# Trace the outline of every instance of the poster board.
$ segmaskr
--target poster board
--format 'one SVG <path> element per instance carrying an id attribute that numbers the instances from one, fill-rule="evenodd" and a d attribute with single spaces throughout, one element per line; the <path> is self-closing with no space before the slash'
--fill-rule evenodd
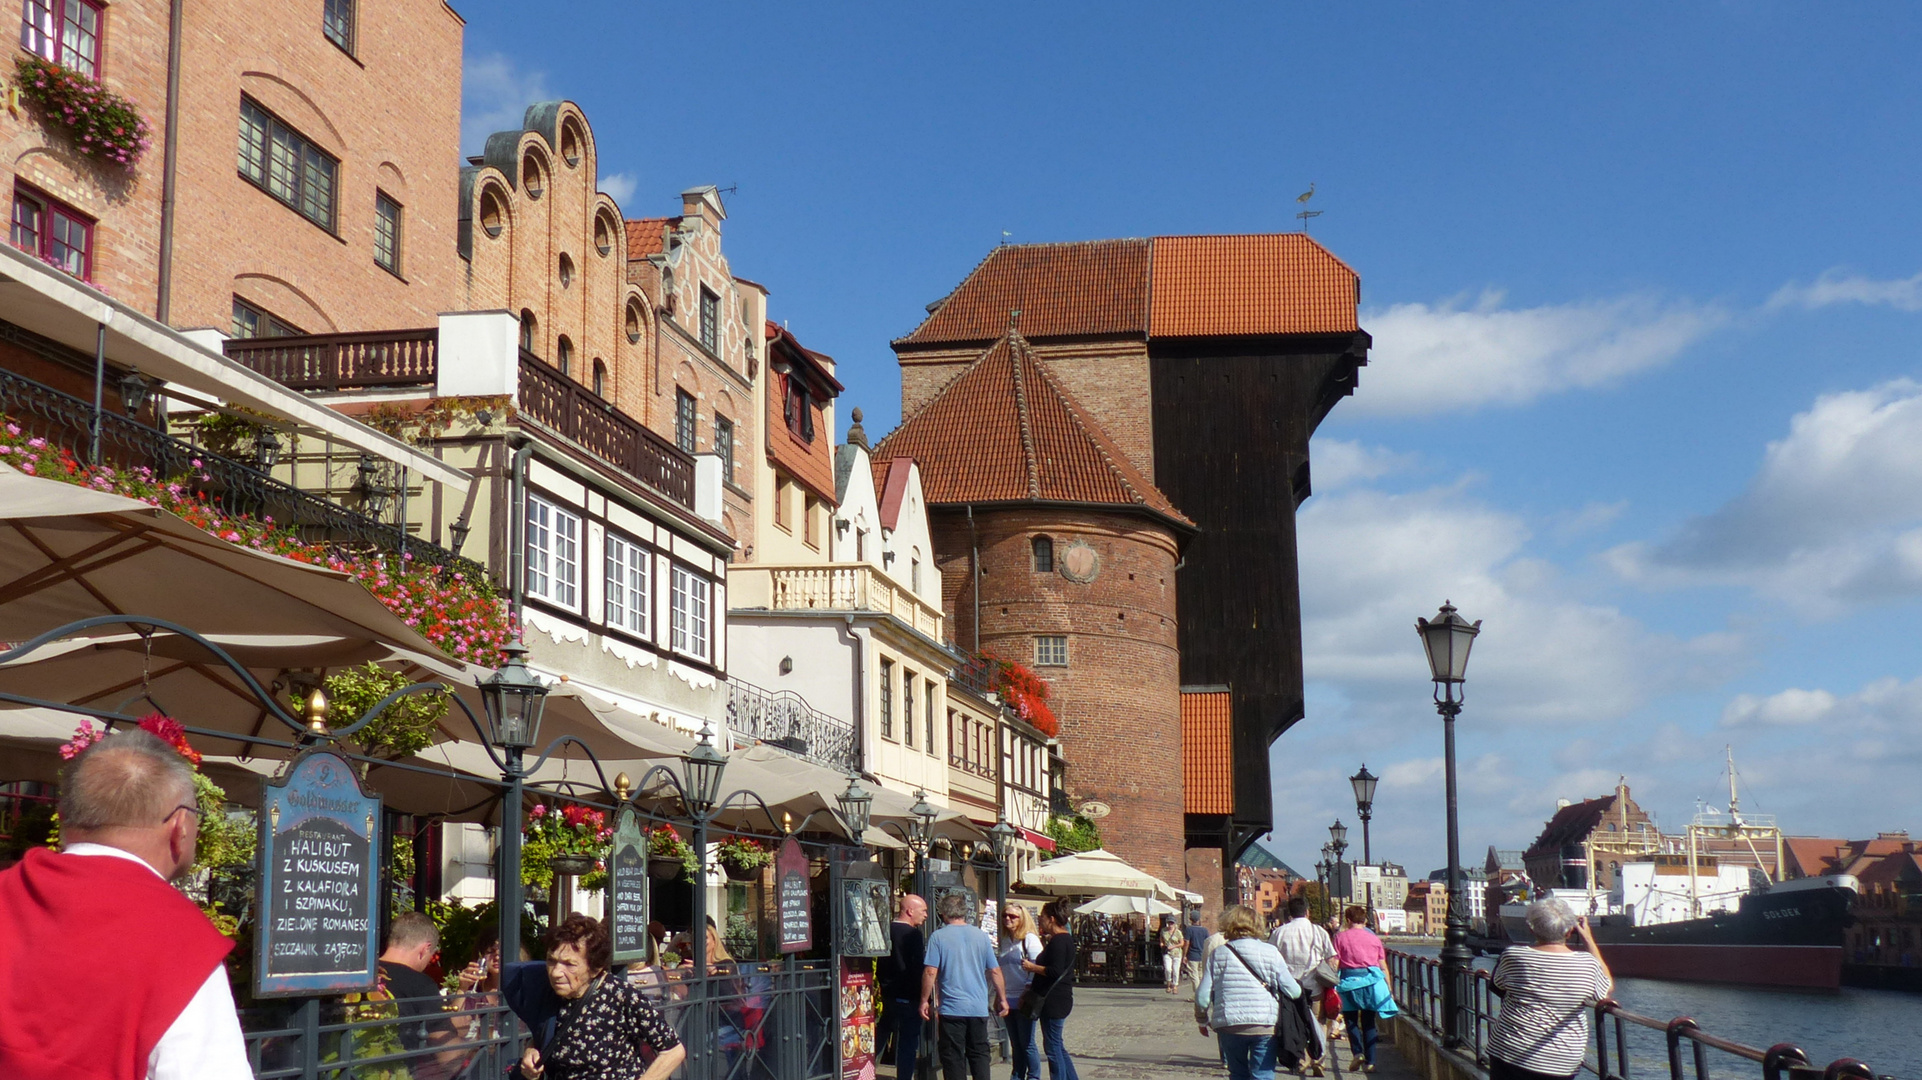
<path id="1" fill-rule="evenodd" d="M 835 896 L 838 952 L 847 957 L 878 957 L 890 955 L 892 948 L 889 925 L 893 920 L 893 889 L 879 866 L 867 862 L 856 862 L 843 865 Z"/>
<path id="2" fill-rule="evenodd" d="M 788 836 L 780 845 L 775 858 L 776 905 L 779 953 L 784 954 L 810 951 L 813 947 L 812 900 L 808 857 L 796 837 Z"/>
<path id="3" fill-rule="evenodd" d="M 872 1080 L 875 1076 L 877 990 L 875 986 L 871 962 L 864 959 L 845 958 L 842 962 L 839 983 L 840 1046 L 841 1076 L 844 1080 Z"/>
<path id="4" fill-rule="evenodd" d="M 607 902 L 612 942 L 611 962 L 616 965 L 647 962 L 650 944 L 648 933 L 650 918 L 650 886 L 647 868 L 647 839 L 636 812 L 631 806 L 623 806 L 618 812 L 608 861 L 609 881 Z"/>
<path id="5" fill-rule="evenodd" d="M 375 989 L 377 982 L 381 798 L 363 790 L 351 761 L 332 749 L 304 750 L 271 777 L 263 777 L 258 826 L 259 876 L 254 991 L 257 997 L 330 995 Z"/>

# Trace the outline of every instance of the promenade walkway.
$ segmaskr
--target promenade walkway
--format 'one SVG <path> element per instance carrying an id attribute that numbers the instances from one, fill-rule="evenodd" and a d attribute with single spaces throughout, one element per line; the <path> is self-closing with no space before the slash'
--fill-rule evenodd
<path id="1" fill-rule="evenodd" d="M 1075 987 L 1075 1009 L 1068 1022 L 1066 1040 L 1082 1080 L 1221 1080 L 1227 1075 L 1218 1063 L 1214 1038 L 1200 1036 L 1192 1019 L 1191 989 L 1184 985 L 1182 993 L 1173 997 L 1156 988 Z M 1376 1080 L 1417 1080 L 1417 1076 L 1385 1040 L 1378 1046 Z M 1344 1080 L 1353 1075 L 1342 1068 L 1348 1057 L 1345 1041 L 1337 1058 L 1337 1068 L 1328 1072 L 1329 1080 Z M 1007 1066 L 996 1062 L 995 1077 L 1005 1077 Z"/>

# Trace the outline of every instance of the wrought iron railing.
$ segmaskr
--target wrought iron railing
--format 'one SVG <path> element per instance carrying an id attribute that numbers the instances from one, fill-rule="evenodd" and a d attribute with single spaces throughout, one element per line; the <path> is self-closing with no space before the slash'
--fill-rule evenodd
<path id="1" fill-rule="evenodd" d="M 295 530 L 306 541 L 366 546 L 409 555 L 418 561 L 455 568 L 476 581 L 485 580 L 485 567 L 411 535 L 402 527 L 370 518 L 277 479 L 261 471 L 105 409 L 100 416 L 101 462 L 119 468 L 147 467 L 161 479 L 181 479 L 224 512 L 261 519 L 272 518 L 274 524 Z M 31 433 L 68 449 L 77 459 L 86 460 L 91 442 L 92 404 L 0 368 L 0 412 Z"/>
<path id="2" fill-rule="evenodd" d="M 246 1010 L 241 1015 L 248 1060 L 256 1080 L 334 1080 L 389 1075 L 500 1077 L 518 1061 L 528 1032 L 493 993 L 465 1000 L 411 999 L 367 1007 L 365 1013 L 393 1013 L 360 1020 L 350 1016 L 339 998 L 307 1000 Z M 446 1009 L 401 1021 L 395 1018 L 403 1006 L 410 1012 Z"/>
<path id="3" fill-rule="evenodd" d="M 683 506 L 692 508 L 695 490 L 693 458 L 653 431 L 616 409 L 613 404 L 523 349 L 520 357 L 519 409 L 522 420 L 532 420 L 649 485 Z"/>
<path id="4" fill-rule="evenodd" d="M 858 767 L 856 731 L 851 724 L 818 711 L 793 691 L 772 691 L 729 676 L 728 724 L 736 735 L 780 746 L 799 756 L 846 772 Z"/>
<path id="5" fill-rule="evenodd" d="M 1628 1011 L 1611 999 L 1591 1006 L 1593 1048 L 1580 1071 L 1601 1080 L 1625 1080 L 1658 1072 L 1664 1067 L 1671 1080 L 1713 1080 L 1728 1076 L 1758 1075 L 1765 1080 L 1841 1080 L 1878 1080 L 1871 1067 L 1853 1058 L 1837 1059 L 1825 1068 L 1812 1064 L 1800 1046 L 1784 1041 L 1764 1050 L 1702 1031 L 1691 1017 L 1677 1017 L 1667 1022 Z M 1402 1017 L 1444 1041 L 1448 1030 L 1443 1003 L 1445 973 L 1438 959 L 1388 950 L 1392 989 Z M 1489 970 L 1471 970 L 1460 997 L 1462 1044 L 1457 1051 L 1485 1068 L 1489 1060 L 1489 1040 L 1497 1020 L 1500 995 L 1495 992 Z"/>
<path id="6" fill-rule="evenodd" d="M 438 329 L 428 329 L 232 339 L 222 345 L 226 356 L 294 390 L 319 391 L 428 384 L 437 380 Z"/>
<path id="7" fill-rule="evenodd" d="M 996 696 L 1001 663 L 988 657 L 976 654 L 968 654 L 966 661 L 953 670 L 951 677 L 958 684 L 984 698 Z"/>

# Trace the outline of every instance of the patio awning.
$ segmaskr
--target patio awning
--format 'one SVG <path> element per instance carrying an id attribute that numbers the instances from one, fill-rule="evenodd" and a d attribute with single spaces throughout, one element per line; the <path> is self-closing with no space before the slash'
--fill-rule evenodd
<path id="1" fill-rule="evenodd" d="M 193 341 L 173 329 L 11 246 L 0 244 L 0 318 L 91 356 L 95 351 L 99 326 L 106 325 L 106 357 L 115 364 L 137 366 L 142 373 L 231 404 L 278 416 L 382 459 L 401 464 L 425 477 L 464 492 L 473 478 L 421 449 L 377 431 L 281 385 Z"/>
<path id="2" fill-rule="evenodd" d="M 1156 876 L 1136 868 L 1102 848 L 1045 861 L 1023 874 L 1020 884 L 1024 889 L 1066 896 L 1096 896 L 1109 895 L 1153 897 L 1169 903 L 1178 900 L 1177 890 Z"/>

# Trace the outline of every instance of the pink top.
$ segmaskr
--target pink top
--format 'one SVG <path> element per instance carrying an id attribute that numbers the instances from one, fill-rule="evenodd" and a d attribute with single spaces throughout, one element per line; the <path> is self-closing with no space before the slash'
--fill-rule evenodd
<path id="1" fill-rule="evenodd" d="M 1363 927 L 1349 927 L 1333 936 L 1337 967 L 1342 969 L 1375 967 L 1386 968 L 1385 949 L 1380 939 L 1371 931 Z"/>

